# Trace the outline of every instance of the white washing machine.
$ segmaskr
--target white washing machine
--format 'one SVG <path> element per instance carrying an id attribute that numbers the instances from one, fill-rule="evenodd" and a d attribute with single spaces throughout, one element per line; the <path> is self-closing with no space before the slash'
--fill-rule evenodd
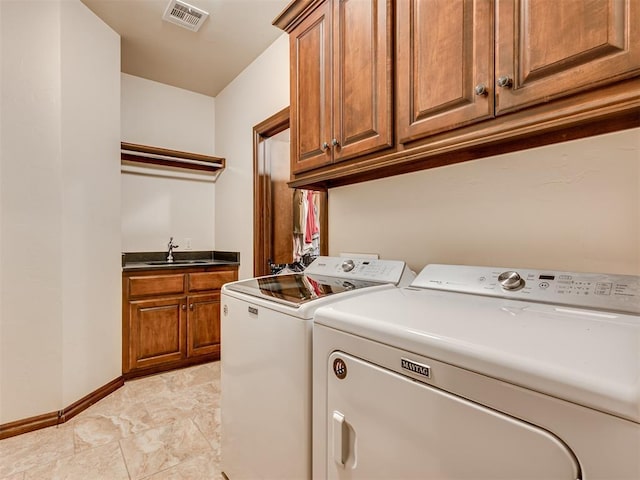
<path id="1" fill-rule="evenodd" d="M 316 310 L 313 340 L 313 478 L 378 479 L 640 480 L 640 277 L 463 266 L 428 265 L 410 287 L 370 293 Z"/>
<path id="2" fill-rule="evenodd" d="M 223 342 L 221 357 L 221 404 L 222 426 L 221 463 L 223 472 L 230 480 L 247 479 L 305 479 L 311 476 L 311 376 L 312 320 L 315 309 L 341 298 L 357 296 L 364 292 L 409 285 L 416 275 L 401 261 L 319 257 L 301 273 L 262 277 L 225 284 L 220 298 L 222 304 L 221 335 Z"/>

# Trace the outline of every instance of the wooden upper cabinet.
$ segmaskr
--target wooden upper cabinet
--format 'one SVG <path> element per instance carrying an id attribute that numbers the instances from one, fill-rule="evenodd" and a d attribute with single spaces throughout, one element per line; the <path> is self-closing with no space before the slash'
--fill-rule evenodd
<path id="1" fill-rule="evenodd" d="M 404 0 L 397 2 L 397 66 L 398 70 L 397 111 L 399 142 L 404 143 L 516 110 L 543 103 L 637 75 L 640 69 L 640 22 L 632 22 L 631 18 L 640 18 L 640 2 L 636 0 Z"/>
<path id="2" fill-rule="evenodd" d="M 331 152 L 327 146 L 332 134 L 331 104 L 332 100 L 331 89 L 331 23 L 332 10 L 330 3 L 323 3 L 290 34 L 291 103 L 290 108 L 291 115 L 290 120 L 292 159 L 292 173 L 324 165 L 331 162 Z"/>
<path id="3" fill-rule="evenodd" d="M 293 0 L 273 23 L 291 34 L 291 106 L 292 162 L 290 186 L 298 188 L 330 188 L 493 155 L 638 126 L 640 102 L 640 0 Z"/>
<path id="4" fill-rule="evenodd" d="M 388 0 L 334 0 L 334 43 L 333 129 L 334 135 L 330 142 L 335 160 L 342 160 L 388 147 L 393 146 L 393 82 L 392 78 L 393 44 L 393 20 L 392 2 Z"/>
<path id="5" fill-rule="evenodd" d="M 497 0 L 496 79 L 503 77 L 512 84 L 497 88 L 496 111 L 500 113 L 547 101 L 637 75 L 640 69 L 640 0 L 568 0 L 558 1 L 536 0 Z"/>
<path id="6" fill-rule="evenodd" d="M 292 173 L 296 173 L 385 148 L 393 145 L 392 20 L 392 2 L 388 0 L 327 0 L 319 5 L 290 32 Z"/>
<path id="7" fill-rule="evenodd" d="M 494 112 L 493 91 L 493 0 L 399 0 L 397 4 L 397 86 L 397 117 L 399 142 L 403 143 L 439 132 L 492 117 Z"/>

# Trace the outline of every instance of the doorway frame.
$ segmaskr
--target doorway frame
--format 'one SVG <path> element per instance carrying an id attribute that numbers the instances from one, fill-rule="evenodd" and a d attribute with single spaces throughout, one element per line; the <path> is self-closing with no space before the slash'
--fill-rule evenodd
<path id="1" fill-rule="evenodd" d="M 264 149 L 265 141 L 290 127 L 290 108 L 286 107 L 280 111 L 253 127 L 253 183 L 254 187 L 253 256 L 253 273 L 255 277 L 267 275 L 271 273 L 268 269 L 268 260 L 273 256 L 273 236 L 272 221 L 273 217 L 271 197 L 271 166 Z M 328 255 L 328 190 L 320 190 L 320 213 L 319 217 L 320 229 L 320 255 Z"/>

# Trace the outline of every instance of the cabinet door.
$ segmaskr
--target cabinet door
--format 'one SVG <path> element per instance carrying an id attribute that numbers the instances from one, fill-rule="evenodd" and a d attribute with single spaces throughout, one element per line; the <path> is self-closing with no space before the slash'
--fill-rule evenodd
<path id="1" fill-rule="evenodd" d="M 130 312 L 130 369 L 136 369 L 179 360 L 184 357 L 186 336 L 185 331 L 186 298 L 183 296 L 160 299 L 135 301 L 129 303 Z"/>
<path id="2" fill-rule="evenodd" d="M 181 273 L 179 274 L 136 275 L 128 277 L 127 285 L 129 297 L 135 297 L 169 295 L 174 295 L 184 293 L 185 285 L 185 275 Z"/>
<path id="3" fill-rule="evenodd" d="M 397 117 L 399 142 L 403 143 L 493 116 L 493 2 L 489 0 L 403 0 L 397 2 L 397 84 Z M 485 85 L 487 92 L 479 95 L 475 93 L 475 86 Z"/>
<path id="4" fill-rule="evenodd" d="M 392 2 L 388 0 L 342 0 L 334 2 L 333 31 L 334 58 L 333 63 L 333 135 L 329 143 L 333 151 L 333 160 L 338 161 L 385 148 L 393 145 L 393 120 L 392 109 L 393 21 Z"/>
<path id="5" fill-rule="evenodd" d="M 187 329 L 188 333 L 187 352 L 187 356 L 190 357 L 218 352 L 220 348 L 220 293 L 211 293 L 213 294 L 194 295 L 188 297 L 188 324 Z"/>
<path id="6" fill-rule="evenodd" d="M 231 270 L 222 270 L 190 273 L 186 274 L 187 278 L 188 292 L 199 292 L 209 290 L 220 290 L 224 284 L 230 282 L 237 280 L 237 269 Z"/>
<path id="7" fill-rule="evenodd" d="M 290 33 L 291 104 L 290 109 L 291 117 L 291 172 L 295 173 L 331 163 L 331 150 L 328 144 L 332 138 L 331 99 L 331 13 L 330 2 L 326 2 L 319 7 L 297 27 Z"/>
<path id="8" fill-rule="evenodd" d="M 559 1 L 537 0 L 497 0 L 497 51 L 496 78 L 508 77 L 513 85 L 497 89 L 496 104 L 497 113 L 502 113 L 620 80 L 638 73 L 640 69 L 640 2 L 636 0 L 569 0 Z"/>

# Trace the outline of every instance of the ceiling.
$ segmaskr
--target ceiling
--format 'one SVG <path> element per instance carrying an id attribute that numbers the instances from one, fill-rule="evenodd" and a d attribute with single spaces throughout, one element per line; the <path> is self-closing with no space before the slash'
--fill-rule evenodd
<path id="1" fill-rule="evenodd" d="M 185 0 L 190 4 L 210 14 L 198 31 L 194 32 L 163 20 L 162 16 L 170 0 L 80 0 L 91 10 L 121 36 L 121 72 L 214 97 L 283 33 L 271 23 L 286 6 L 290 0 Z"/>

